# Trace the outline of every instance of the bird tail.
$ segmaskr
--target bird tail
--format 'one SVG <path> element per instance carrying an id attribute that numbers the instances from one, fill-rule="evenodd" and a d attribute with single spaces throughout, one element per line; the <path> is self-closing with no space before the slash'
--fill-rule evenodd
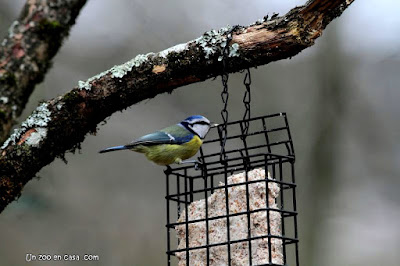
<path id="1" fill-rule="evenodd" d="M 104 153 L 114 151 L 121 150 L 130 149 L 127 146 L 123 145 L 121 146 L 110 147 L 99 151 L 99 153 Z"/>

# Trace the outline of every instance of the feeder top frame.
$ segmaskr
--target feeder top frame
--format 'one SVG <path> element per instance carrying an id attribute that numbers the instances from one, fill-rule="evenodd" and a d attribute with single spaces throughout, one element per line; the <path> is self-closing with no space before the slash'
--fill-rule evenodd
<path id="1" fill-rule="evenodd" d="M 260 167 L 264 167 L 265 162 L 270 163 L 281 161 L 289 161 L 294 163 L 295 159 L 295 154 L 287 117 L 286 113 L 278 113 L 270 115 L 262 116 L 237 121 L 233 121 L 226 123 L 227 134 L 226 139 L 223 133 L 223 125 L 211 129 L 208 135 L 210 139 L 204 141 L 199 153 L 197 169 L 189 175 L 195 178 L 203 176 L 205 173 L 209 174 L 219 174 L 227 171 L 232 173 L 237 171 L 250 170 Z M 177 174 L 189 171 L 194 169 L 193 165 L 180 165 L 167 168 L 167 173 Z M 220 153 L 220 148 L 223 144 L 225 140 L 224 157 Z"/>

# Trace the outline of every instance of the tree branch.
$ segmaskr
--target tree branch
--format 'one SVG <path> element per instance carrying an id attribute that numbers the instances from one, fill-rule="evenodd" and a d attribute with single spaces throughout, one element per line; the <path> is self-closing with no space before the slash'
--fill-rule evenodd
<path id="1" fill-rule="evenodd" d="M 224 28 L 217 31 L 207 32 L 199 38 L 155 54 L 139 55 L 125 64 L 114 67 L 84 82 L 80 81 L 78 86 L 66 94 L 42 104 L 3 145 L 0 151 L 0 212 L 9 203 L 19 196 L 24 185 L 44 166 L 50 163 L 56 157 L 62 157 L 66 151 L 75 149 L 88 133 L 95 132 L 97 124 L 115 112 L 126 108 L 143 100 L 151 98 L 161 93 L 169 92 L 178 87 L 221 75 L 222 66 L 221 57 L 223 48 L 226 44 L 226 35 L 230 28 Z M 351 4 L 354 0 L 335 0 L 329 1 L 313 0 L 303 6 L 294 8 L 287 14 L 281 17 L 265 18 L 254 24 L 246 27 L 238 27 L 234 32 L 230 47 L 230 54 L 227 68 L 229 73 L 294 56 L 302 50 L 314 44 L 315 39 L 319 37 L 325 27 Z"/>
<path id="2" fill-rule="evenodd" d="M 75 22 L 76 17 L 87 0 L 56 1 L 52 0 L 28 0 L 25 5 L 18 20 L 14 21 L 9 30 L 9 34 L 3 41 L 0 48 L 0 142 L 3 142 L 8 136 L 13 125 L 14 119 L 20 115 L 24 108 L 26 103 L 36 84 L 40 83 L 51 64 L 51 60 L 61 46 L 62 42 L 68 35 L 70 29 Z"/>

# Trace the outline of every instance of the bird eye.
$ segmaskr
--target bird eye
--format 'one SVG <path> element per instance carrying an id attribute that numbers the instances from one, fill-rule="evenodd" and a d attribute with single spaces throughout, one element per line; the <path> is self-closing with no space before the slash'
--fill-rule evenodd
<path id="1" fill-rule="evenodd" d="M 210 125 L 210 124 L 204 121 L 199 121 L 195 123 L 197 124 L 206 125 Z"/>

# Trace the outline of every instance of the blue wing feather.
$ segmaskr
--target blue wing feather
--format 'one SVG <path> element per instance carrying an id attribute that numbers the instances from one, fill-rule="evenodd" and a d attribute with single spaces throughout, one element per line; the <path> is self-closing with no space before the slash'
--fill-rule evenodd
<path id="1" fill-rule="evenodd" d="M 100 151 L 99 152 L 99 153 L 103 153 L 119 150 L 124 150 L 128 148 L 124 145 L 121 146 L 119 146 L 111 147 L 107 148 Z"/>
<path id="2" fill-rule="evenodd" d="M 131 149 L 139 145 L 147 146 L 165 144 L 176 144 L 178 145 L 186 143 L 192 140 L 195 135 L 182 126 L 178 124 L 173 126 L 168 127 L 156 132 L 143 136 L 136 140 L 126 145 L 111 147 L 100 151 L 100 153 L 103 153 L 118 150 Z"/>
<path id="3" fill-rule="evenodd" d="M 131 144 L 137 144 L 135 145 L 144 144 L 160 144 L 173 143 L 174 141 L 175 140 L 166 134 L 166 133 L 159 131 L 141 137 L 138 139 L 132 142 Z"/>
<path id="4" fill-rule="evenodd" d="M 143 136 L 138 139 L 127 145 L 125 145 L 129 148 L 139 145 L 149 146 L 148 145 L 171 144 L 182 144 L 187 142 L 191 140 L 194 135 L 189 131 L 182 127 L 178 125 L 173 125 L 175 126 L 168 127 L 159 131 Z"/>

